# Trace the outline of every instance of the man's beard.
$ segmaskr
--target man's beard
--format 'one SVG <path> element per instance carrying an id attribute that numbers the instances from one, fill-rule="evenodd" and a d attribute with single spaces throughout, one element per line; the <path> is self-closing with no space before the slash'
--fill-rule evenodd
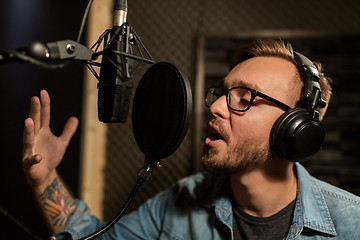
<path id="1" fill-rule="evenodd" d="M 223 136 L 227 146 L 226 152 L 223 156 L 219 155 L 218 150 L 214 148 L 210 148 L 205 145 L 202 157 L 202 164 L 205 170 L 216 175 L 228 175 L 245 172 L 253 169 L 258 168 L 264 165 L 270 157 L 271 152 L 269 142 L 265 143 L 259 139 L 255 137 L 250 136 L 254 135 L 249 132 L 244 132 L 243 136 L 247 136 L 247 138 L 240 139 L 236 142 L 231 141 L 230 137 L 225 132 L 218 121 L 212 119 L 212 121 L 219 129 L 222 136 Z"/>

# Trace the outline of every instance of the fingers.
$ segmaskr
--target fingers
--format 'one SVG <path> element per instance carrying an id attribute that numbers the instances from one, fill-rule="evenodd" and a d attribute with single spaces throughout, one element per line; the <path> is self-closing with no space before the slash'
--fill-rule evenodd
<path id="1" fill-rule="evenodd" d="M 46 90 L 42 90 L 40 93 L 41 108 L 40 117 L 40 126 L 41 128 L 45 127 L 49 127 L 50 121 L 50 98 L 48 93 Z"/>
<path id="2" fill-rule="evenodd" d="M 32 118 L 27 118 L 25 121 L 24 127 L 23 140 L 23 150 L 24 158 L 28 157 L 33 155 L 33 148 L 35 144 L 35 143 L 34 122 Z"/>
<path id="3" fill-rule="evenodd" d="M 34 120 L 34 129 L 35 135 L 37 134 L 41 127 L 48 127 L 50 122 L 50 98 L 48 93 L 45 89 L 40 92 L 40 100 L 39 98 L 35 96 L 31 98 L 30 107 L 29 117 Z"/>
<path id="4" fill-rule="evenodd" d="M 27 118 L 25 121 L 24 127 L 23 140 L 23 164 L 29 166 L 29 165 L 33 165 L 38 163 L 42 160 L 42 156 L 38 154 L 34 155 L 33 151 L 35 143 L 34 124 L 33 120 L 31 118 Z"/>
<path id="5" fill-rule="evenodd" d="M 75 117 L 70 117 L 65 125 L 62 133 L 60 137 L 67 145 L 69 143 L 71 138 L 75 132 L 78 126 L 79 120 Z"/>
<path id="6" fill-rule="evenodd" d="M 33 121 L 34 129 L 32 130 L 36 133 L 35 134 L 39 131 L 40 127 L 40 112 L 41 106 L 40 101 L 38 97 L 32 97 L 30 103 L 30 107 L 29 116 Z M 25 126 L 26 128 L 26 125 Z"/>
<path id="7" fill-rule="evenodd" d="M 25 120 L 24 137 L 24 155 L 27 150 L 26 155 L 29 156 L 32 152 L 32 147 L 35 143 L 35 137 L 41 128 L 45 128 L 49 127 L 50 121 L 50 96 L 46 90 L 42 90 L 40 93 L 40 99 L 34 96 L 31 100 L 30 115 L 29 113 L 30 118 Z M 71 117 L 67 122 L 60 137 L 67 145 L 69 143 L 71 138 L 75 132 L 77 128 L 79 122 L 76 117 Z"/>

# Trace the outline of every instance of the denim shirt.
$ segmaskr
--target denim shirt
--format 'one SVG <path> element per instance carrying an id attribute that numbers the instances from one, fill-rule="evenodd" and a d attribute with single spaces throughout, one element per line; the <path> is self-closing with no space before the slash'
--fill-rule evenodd
<path id="1" fill-rule="evenodd" d="M 200 173 L 181 180 L 171 188 L 158 194 L 153 198 L 148 200 L 137 210 L 123 217 L 107 232 L 97 239 L 160 239 L 165 240 L 170 239 L 175 240 L 202 239 L 233 239 L 232 227 L 233 223 L 232 207 L 230 199 L 231 195 L 228 177 L 216 177 L 208 173 Z M 351 240 L 360 239 L 360 198 L 352 194 L 314 178 L 298 163 L 295 163 L 295 170 L 298 180 L 298 189 L 292 224 L 285 239 L 332 239 Z M 97 230 L 104 224 L 95 217 L 90 215 L 86 204 L 76 199 L 77 209 L 67 225 L 64 232 L 54 235 L 52 239 L 74 239 L 83 237 Z"/>

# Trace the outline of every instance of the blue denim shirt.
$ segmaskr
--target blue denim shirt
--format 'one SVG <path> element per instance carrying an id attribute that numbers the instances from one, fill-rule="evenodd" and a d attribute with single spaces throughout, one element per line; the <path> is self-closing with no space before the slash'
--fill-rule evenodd
<path id="1" fill-rule="evenodd" d="M 101 239 L 170 239 L 175 240 L 202 239 L 233 239 L 232 227 L 233 223 L 232 207 L 230 199 L 231 194 L 228 177 L 216 177 L 207 173 L 200 173 L 193 176 L 185 178 L 169 189 L 148 200 L 138 210 L 123 217 L 107 232 L 102 235 Z M 351 240 L 360 239 L 360 198 L 352 194 L 311 177 L 301 165 L 297 163 L 295 169 L 298 179 L 298 191 L 293 220 L 286 239 L 332 239 Z M 104 224 L 95 217 L 90 215 L 87 206 L 77 199 L 77 210 L 68 223 L 64 232 L 55 235 L 56 239 L 62 239 L 67 235 L 74 239 L 83 237 L 97 230 Z"/>

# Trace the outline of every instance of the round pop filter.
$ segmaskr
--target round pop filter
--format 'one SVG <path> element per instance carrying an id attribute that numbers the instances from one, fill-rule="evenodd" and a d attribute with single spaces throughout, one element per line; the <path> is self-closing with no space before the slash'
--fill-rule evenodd
<path id="1" fill-rule="evenodd" d="M 190 85 L 186 78 L 177 67 L 172 64 L 165 62 L 160 62 L 151 66 L 145 73 L 141 79 L 136 90 L 133 103 L 132 120 L 134 136 L 139 147 L 145 155 L 147 161 L 158 161 L 169 156 L 175 152 L 180 145 L 184 138 L 189 125 L 192 106 L 192 95 Z"/>

